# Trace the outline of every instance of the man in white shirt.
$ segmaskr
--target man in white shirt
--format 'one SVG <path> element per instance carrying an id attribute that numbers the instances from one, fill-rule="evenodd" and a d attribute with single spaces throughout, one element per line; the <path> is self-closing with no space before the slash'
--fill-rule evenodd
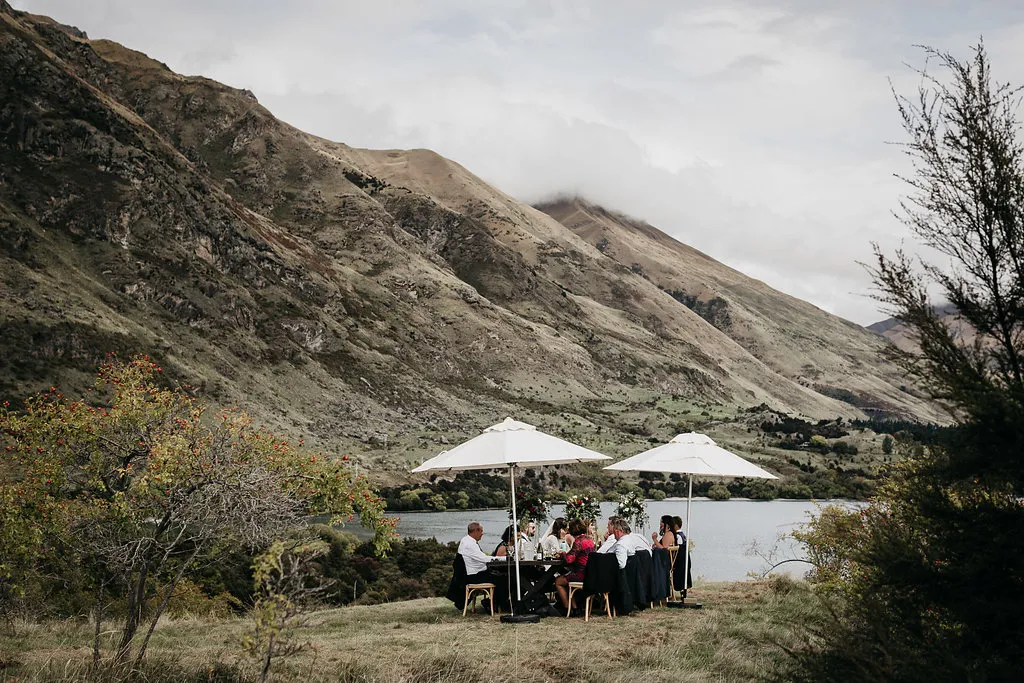
<path id="1" fill-rule="evenodd" d="M 520 532 L 517 551 L 520 555 L 520 559 L 525 560 L 533 559 L 537 545 L 532 538 L 536 533 L 537 527 L 535 522 L 531 520 L 524 527 Z"/>
<path id="2" fill-rule="evenodd" d="M 603 553 L 612 552 L 616 542 L 613 531 L 613 525 L 620 517 L 612 515 L 614 516 L 609 517 L 607 529 L 602 543 L 596 552 Z"/>
<path id="3" fill-rule="evenodd" d="M 613 544 L 608 552 L 614 552 L 620 569 L 624 569 L 626 565 L 629 555 L 634 553 L 629 551 L 627 544 L 622 542 L 622 539 L 629 534 L 631 530 L 627 522 L 620 518 L 615 518 L 610 525 L 612 532 Z"/>
<path id="4" fill-rule="evenodd" d="M 614 516 L 608 525 L 612 534 L 599 551 L 609 553 L 613 552 L 616 556 L 620 568 L 625 568 L 628 557 L 640 551 L 651 553 L 650 547 L 642 536 L 631 532 L 630 525 L 623 519 Z"/>
<path id="5" fill-rule="evenodd" d="M 466 536 L 461 539 L 458 552 L 462 556 L 466 567 L 467 583 L 478 583 L 495 582 L 493 577 L 488 570 L 488 562 L 494 558 L 485 554 L 479 546 L 479 542 L 483 534 L 483 526 L 478 522 L 471 522 L 468 526 Z"/>
<path id="6" fill-rule="evenodd" d="M 630 555 L 643 551 L 649 554 L 652 552 L 651 548 L 650 541 L 642 535 L 631 531 L 616 542 L 626 545 Z"/>

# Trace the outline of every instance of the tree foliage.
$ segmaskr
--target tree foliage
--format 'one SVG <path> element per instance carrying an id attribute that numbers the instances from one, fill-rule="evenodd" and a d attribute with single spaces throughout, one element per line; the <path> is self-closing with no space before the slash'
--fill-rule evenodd
<path id="1" fill-rule="evenodd" d="M 315 562 L 329 552 L 330 546 L 323 540 L 304 539 L 296 541 L 276 541 L 254 561 L 255 602 L 251 613 L 252 629 L 242 637 L 242 649 L 259 663 L 261 683 L 267 681 L 273 660 L 289 657 L 310 647 L 309 643 L 298 638 L 300 629 L 306 623 L 308 612 L 317 605 L 320 598 L 330 585 L 317 570 Z"/>
<path id="2" fill-rule="evenodd" d="M 877 248 L 872 271 L 880 300 L 911 330 L 917 349 L 892 352 L 932 395 L 947 406 L 957 425 L 896 465 L 870 505 L 860 512 L 828 511 L 802 535 L 818 565 L 818 577 L 840 597 L 838 619 L 824 636 L 826 647 L 804 660 L 811 680 L 1008 680 L 1017 678 L 1024 661 L 1019 605 L 1024 603 L 1024 548 L 1019 541 L 1024 529 L 1024 379 L 1021 354 L 1024 350 L 1024 156 L 1017 117 L 1018 89 L 992 83 L 986 50 L 980 44 L 967 62 L 929 48 L 927 57 L 940 71 L 921 70 L 922 82 L 916 98 L 896 97 L 909 142 L 904 146 L 914 165 L 903 216 L 917 238 L 949 260 L 946 267 L 915 261 L 902 251 L 888 257 Z M 928 292 L 935 290 L 948 300 L 973 334 L 964 334 L 937 313 Z"/>
<path id="3" fill-rule="evenodd" d="M 208 415 L 203 404 L 183 389 L 161 383 L 161 369 L 145 356 L 126 362 L 114 360 L 101 367 L 92 400 L 71 400 L 52 390 L 26 400 L 22 411 L 0 410 L 0 433 L 4 446 L 4 479 L 0 484 L 0 538 L 12 540 L 0 549 L 0 581 L 11 599 L 41 579 L 36 573 L 59 557 L 72 557 L 79 573 L 96 594 L 97 635 L 104 610 L 104 596 L 112 591 L 123 600 L 125 618 L 116 659 L 142 658 L 151 633 L 186 571 L 236 548 L 259 549 L 305 525 L 309 514 L 326 514 L 343 523 L 357 514 L 368 528 L 374 529 L 377 549 L 385 550 L 394 528 L 383 516 L 383 505 L 362 477 L 354 477 L 343 462 L 303 451 L 302 446 L 254 425 L 251 419 L 235 408 Z M 162 588 L 141 644 L 135 644 L 148 599 L 157 584 Z"/>

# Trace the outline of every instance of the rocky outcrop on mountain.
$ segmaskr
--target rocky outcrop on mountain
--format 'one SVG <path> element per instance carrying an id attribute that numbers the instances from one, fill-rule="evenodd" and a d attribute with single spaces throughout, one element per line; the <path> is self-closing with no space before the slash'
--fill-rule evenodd
<path id="1" fill-rule="evenodd" d="M 140 53 L 37 16 L 16 12 L 0 0 L 0 321 L 0 392 L 8 399 L 57 381 L 84 390 L 88 374 L 107 353 L 150 352 L 172 376 L 223 402 L 238 402 L 267 424 L 307 433 L 330 452 L 360 451 L 367 465 L 402 467 L 435 449 L 439 439 L 454 439 L 513 414 L 559 429 L 602 427 L 608 450 L 643 431 L 670 434 L 694 408 L 761 405 L 813 417 L 860 416 L 868 412 L 923 419 L 937 417 L 931 405 L 897 388 L 904 381 L 876 354 L 882 342 L 862 329 L 751 280 L 645 226 L 579 202 L 535 209 L 503 194 L 456 164 L 427 150 L 362 150 L 314 137 L 277 120 L 249 93 L 200 77 L 184 77 Z"/>

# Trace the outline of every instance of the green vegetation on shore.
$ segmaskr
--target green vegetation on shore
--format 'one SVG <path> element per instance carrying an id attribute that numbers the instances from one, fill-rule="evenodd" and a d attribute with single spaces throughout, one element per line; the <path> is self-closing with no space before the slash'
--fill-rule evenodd
<path id="1" fill-rule="evenodd" d="M 709 431 L 727 447 L 754 460 L 780 476 L 778 481 L 710 478 L 694 480 L 693 494 L 717 499 L 746 498 L 758 500 L 789 499 L 869 499 L 883 475 L 884 468 L 893 462 L 896 444 L 904 451 L 914 452 L 948 432 L 949 428 L 897 420 L 828 420 L 808 421 L 761 406 L 731 414 L 721 414 L 702 422 L 688 423 L 678 428 Z M 561 468 L 525 469 L 519 485 L 533 496 L 560 503 L 569 492 L 582 491 L 605 500 L 616 500 L 632 490 L 652 500 L 688 495 L 687 477 L 651 472 L 609 474 L 598 465 L 584 464 Z M 504 477 L 482 472 L 463 472 L 449 478 L 432 475 L 429 479 L 379 490 L 389 511 L 436 511 L 507 507 L 509 485 Z M 662 442 L 653 437 L 636 444 L 637 450 Z"/>

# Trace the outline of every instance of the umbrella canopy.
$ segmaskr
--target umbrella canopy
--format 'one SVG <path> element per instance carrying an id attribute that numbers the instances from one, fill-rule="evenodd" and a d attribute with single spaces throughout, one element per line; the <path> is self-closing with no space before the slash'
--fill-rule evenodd
<path id="1" fill-rule="evenodd" d="M 604 468 L 610 470 L 647 471 L 655 472 L 682 473 L 701 476 L 742 477 L 776 479 L 774 475 L 742 458 L 720 447 L 708 436 L 693 432 L 678 435 L 669 442 L 616 463 Z"/>
<path id="2" fill-rule="evenodd" d="M 689 478 L 686 514 L 685 537 L 689 539 L 690 514 L 693 475 L 728 477 L 742 477 L 776 479 L 774 475 L 742 458 L 720 447 L 709 436 L 691 432 L 678 435 L 669 442 L 603 468 L 609 470 L 662 472 L 688 474 Z M 683 589 L 682 593 L 685 601 L 689 574 L 689 548 L 682 548 L 684 558 Z"/>
<path id="3" fill-rule="evenodd" d="M 411 471 L 415 473 L 431 471 L 459 471 L 485 469 L 509 468 L 513 527 L 518 530 L 515 489 L 515 467 L 520 466 L 534 466 L 568 464 L 590 461 L 611 460 L 607 456 L 542 432 L 530 424 L 506 418 L 503 422 L 493 425 L 477 436 L 426 461 Z M 515 555 L 517 596 L 521 600 L 519 563 L 520 559 L 518 551 Z"/>
<path id="4" fill-rule="evenodd" d="M 576 463 L 590 461 L 611 460 L 607 456 L 540 431 L 533 425 L 507 418 L 502 422 L 492 426 L 479 435 L 426 461 L 411 471 L 415 473 L 430 471 L 455 471 L 503 468 L 514 466 L 534 466 Z"/>

